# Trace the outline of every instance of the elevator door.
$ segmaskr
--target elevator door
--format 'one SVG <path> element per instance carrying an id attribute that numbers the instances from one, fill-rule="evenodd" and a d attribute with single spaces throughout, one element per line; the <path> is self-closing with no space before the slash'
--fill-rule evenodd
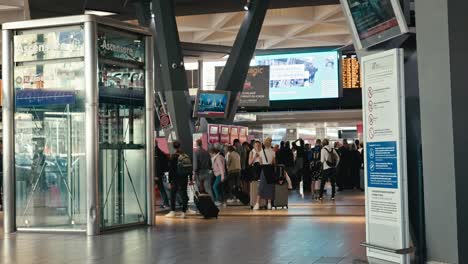
<path id="1" fill-rule="evenodd" d="M 99 105 L 100 147 L 100 163 L 102 211 L 102 228 L 107 229 L 135 224 L 142 224 L 146 222 L 146 194 L 145 145 L 144 139 L 145 125 L 144 108 L 140 106 L 133 106 L 118 104 L 111 104 L 103 103 Z"/>

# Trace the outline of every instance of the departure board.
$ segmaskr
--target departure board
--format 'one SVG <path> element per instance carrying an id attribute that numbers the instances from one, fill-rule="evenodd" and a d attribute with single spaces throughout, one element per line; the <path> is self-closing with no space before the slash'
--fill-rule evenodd
<path id="1" fill-rule="evenodd" d="M 361 88 L 361 82 L 360 65 L 356 55 L 352 54 L 354 55 L 343 55 L 342 58 L 342 76 L 343 88 Z"/>

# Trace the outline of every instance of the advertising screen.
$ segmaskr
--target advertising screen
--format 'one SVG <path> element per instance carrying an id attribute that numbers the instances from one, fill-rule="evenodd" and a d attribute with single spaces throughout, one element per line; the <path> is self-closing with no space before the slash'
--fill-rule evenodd
<path id="1" fill-rule="evenodd" d="M 195 101 L 194 117 L 220 118 L 225 118 L 227 113 L 230 94 L 229 92 L 217 91 L 199 91 L 196 102 Z"/>
<path id="2" fill-rule="evenodd" d="M 358 48 L 366 48 L 385 41 L 409 31 L 405 21 L 401 8 L 397 0 L 342 0 L 342 4 L 347 14 L 347 18 L 351 18 L 351 25 L 354 32 L 355 38 L 359 43 Z"/>
<path id="3" fill-rule="evenodd" d="M 334 51 L 326 52 L 302 53 L 291 54 L 267 55 L 255 56 L 255 63 L 258 65 L 266 65 L 270 66 L 270 101 L 333 98 L 339 97 L 338 67 L 338 53 Z"/>

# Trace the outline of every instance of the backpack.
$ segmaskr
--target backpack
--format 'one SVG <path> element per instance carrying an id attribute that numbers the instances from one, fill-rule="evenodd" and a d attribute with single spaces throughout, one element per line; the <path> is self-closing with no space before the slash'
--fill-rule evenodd
<path id="1" fill-rule="evenodd" d="M 177 167 L 177 174 L 184 176 L 191 175 L 193 171 L 193 168 L 192 161 L 188 155 L 184 153 L 183 153 L 178 156 Z"/>
<path id="2" fill-rule="evenodd" d="M 338 162 L 338 158 L 337 154 L 333 148 L 330 152 L 326 147 L 325 149 L 328 153 L 329 154 L 327 158 L 326 162 L 329 167 L 334 168 L 336 167 Z"/>

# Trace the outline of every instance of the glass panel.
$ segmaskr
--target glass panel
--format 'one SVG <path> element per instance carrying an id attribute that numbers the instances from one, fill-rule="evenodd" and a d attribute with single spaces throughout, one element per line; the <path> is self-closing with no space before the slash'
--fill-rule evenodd
<path id="1" fill-rule="evenodd" d="M 145 140 L 145 97 L 144 42 L 141 36 L 114 31 L 106 28 L 99 28 L 98 32 L 99 78 L 99 139 L 100 155 L 102 206 L 102 228 L 106 229 L 129 224 L 144 223 L 146 219 L 146 171 Z"/>
<path id="2" fill-rule="evenodd" d="M 100 124 L 100 148 L 101 172 L 102 178 L 101 187 L 103 209 L 102 226 L 105 228 L 134 223 L 144 222 L 146 218 L 146 177 L 144 137 L 145 127 L 145 122 L 144 107 L 140 107 L 111 104 L 100 104 L 99 110 Z"/>
<path id="3" fill-rule="evenodd" d="M 82 28 L 78 27 L 66 27 L 64 28 L 51 28 L 39 31 L 34 30 L 18 32 L 14 39 L 15 57 L 14 79 L 15 95 L 15 161 L 17 226 L 23 228 L 86 229 L 86 185 L 84 121 L 84 71 L 83 52 Z M 61 58 L 61 62 L 49 60 Z"/>

